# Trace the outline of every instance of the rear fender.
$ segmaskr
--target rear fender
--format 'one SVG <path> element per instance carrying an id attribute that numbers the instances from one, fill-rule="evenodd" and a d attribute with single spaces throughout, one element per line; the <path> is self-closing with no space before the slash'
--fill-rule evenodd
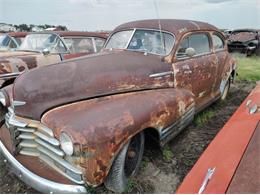
<path id="1" fill-rule="evenodd" d="M 135 135 L 147 128 L 153 128 L 157 130 L 160 137 L 164 129 L 171 129 L 171 125 L 180 118 L 192 107 L 194 107 L 194 99 L 192 93 L 186 90 L 169 88 L 171 89 L 165 89 L 142 91 L 116 95 L 87 100 L 59 107 L 49 111 L 42 116 L 42 123 L 53 129 L 56 137 L 59 137 L 62 131 L 68 133 L 72 138 L 75 144 L 80 145 L 81 151 L 80 166 L 85 168 L 84 175 L 88 184 L 94 186 L 101 184 L 107 175 L 115 157 L 122 147 Z"/>
<path id="2" fill-rule="evenodd" d="M 231 82 L 235 82 L 234 81 L 236 75 L 236 71 L 237 67 L 235 59 L 230 55 L 228 55 L 224 68 L 222 79 L 220 85 L 220 93 L 222 94 L 224 91 L 224 89 L 229 79 L 230 79 Z"/>

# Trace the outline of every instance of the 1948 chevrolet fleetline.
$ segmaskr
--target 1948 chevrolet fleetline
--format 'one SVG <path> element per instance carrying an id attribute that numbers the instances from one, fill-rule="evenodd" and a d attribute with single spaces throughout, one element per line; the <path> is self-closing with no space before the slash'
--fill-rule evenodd
<path id="1" fill-rule="evenodd" d="M 143 155 L 145 136 L 151 136 L 159 142 L 162 146 L 175 136 L 192 121 L 195 114 L 218 99 L 225 99 L 235 74 L 235 62 L 228 53 L 226 42 L 222 33 L 215 27 L 206 23 L 196 21 L 165 19 L 158 24 L 158 20 L 148 20 L 132 22 L 121 25 L 112 32 L 101 53 L 35 69 L 18 77 L 13 86 L 9 86 L 1 90 L 0 98 L 5 114 L 0 133 L 0 150 L 7 162 L 26 183 L 39 191 L 47 193 L 86 193 L 88 186 L 94 187 L 104 183 L 107 188 L 116 192 L 122 192 L 127 184 L 128 178 L 136 173 Z"/>

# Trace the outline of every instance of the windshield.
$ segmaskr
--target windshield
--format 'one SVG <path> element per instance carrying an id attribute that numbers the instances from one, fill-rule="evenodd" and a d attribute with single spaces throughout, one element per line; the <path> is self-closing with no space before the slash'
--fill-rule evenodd
<path id="1" fill-rule="evenodd" d="M 31 34 L 26 36 L 26 37 L 19 48 L 19 50 L 26 50 L 42 52 L 44 49 L 48 49 L 50 52 L 51 53 L 63 53 L 67 52 L 67 50 L 58 35 L 49 33 L 45 33 L 47 34 Z"/>
<path id="2" fill-rule="evenodd" d="M 138 29 L 136 30 L 130 30 L 117 32 L 111 36 L 106 46 L 107 49 L 113 48 L 114 49 L 125 49 L 144 52 L 160 55 L 165 55 L 169 54 L 173 47 L 174 43 L 174 38 L 171 34 L 154 30 L 144 30 Z"/>

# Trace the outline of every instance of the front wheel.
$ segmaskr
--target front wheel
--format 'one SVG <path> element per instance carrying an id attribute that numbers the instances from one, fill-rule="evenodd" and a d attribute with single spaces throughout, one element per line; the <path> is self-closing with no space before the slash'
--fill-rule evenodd
<path id="1" fill-rule="evenodd" d="M 135 175 L 138 169 L 143 156 L 144 148 L 144 133 L 142 132 L 133 137 L 121 150 L 114 161 L 112 166 L 106 179 L 105 184 L 106 188 L 117 193 L 122 193 L 126 188 L 128 181 L 131 176 Z"/>

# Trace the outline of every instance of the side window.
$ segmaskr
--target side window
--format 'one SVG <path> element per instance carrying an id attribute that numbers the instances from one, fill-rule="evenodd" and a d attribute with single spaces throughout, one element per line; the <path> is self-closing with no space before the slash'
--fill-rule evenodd
<path id="1" fill-rule="evenodd" d="M 186 50 L 188 47 L 189 49 L 189 37 L 185 37 L 187 38 L 184 38 L 180 44 L 179 48 L 177 52 L 177 58 L 182 58 L 187 57 Z"/>
<path id="2" fill-rule="evenodd" d="M 216 34 L 213 34 L 212 38 L 214 50 L 220 50 L 224 49 L 224 42 L 221 37 Z"/>
<path id="3" fill-rule="evenodd" d="M 186 53 L 186 49 L 189 48 L 193 48 L 195 51 L 195 55 L 204 54 L 204 53 L 208 53 L 210 52 L 210 48 L 209 39 L 208 35 L 204 33 L 197 33 L 190 35 L 183 39 L 177 52 L 177 58 L 189 57 L 188 56 Z"/>
<path id="4" fill-rule="evenodd" d="M 92 38 L 80 38 L 77 37 L 73 38 L 66 38 L 64 39 L 65 43 L 69 49 L 70 49 L 71 53 L 94 53 L 94 48 L 92 40 Z"/>
<path id="5" fill-rule="evenodd" d="M 93 39 L 95 40 L 95 43 L 97 51 L 98 52 L 103 48 L 105 41 L 105 39 L 97 38 Z"/>

